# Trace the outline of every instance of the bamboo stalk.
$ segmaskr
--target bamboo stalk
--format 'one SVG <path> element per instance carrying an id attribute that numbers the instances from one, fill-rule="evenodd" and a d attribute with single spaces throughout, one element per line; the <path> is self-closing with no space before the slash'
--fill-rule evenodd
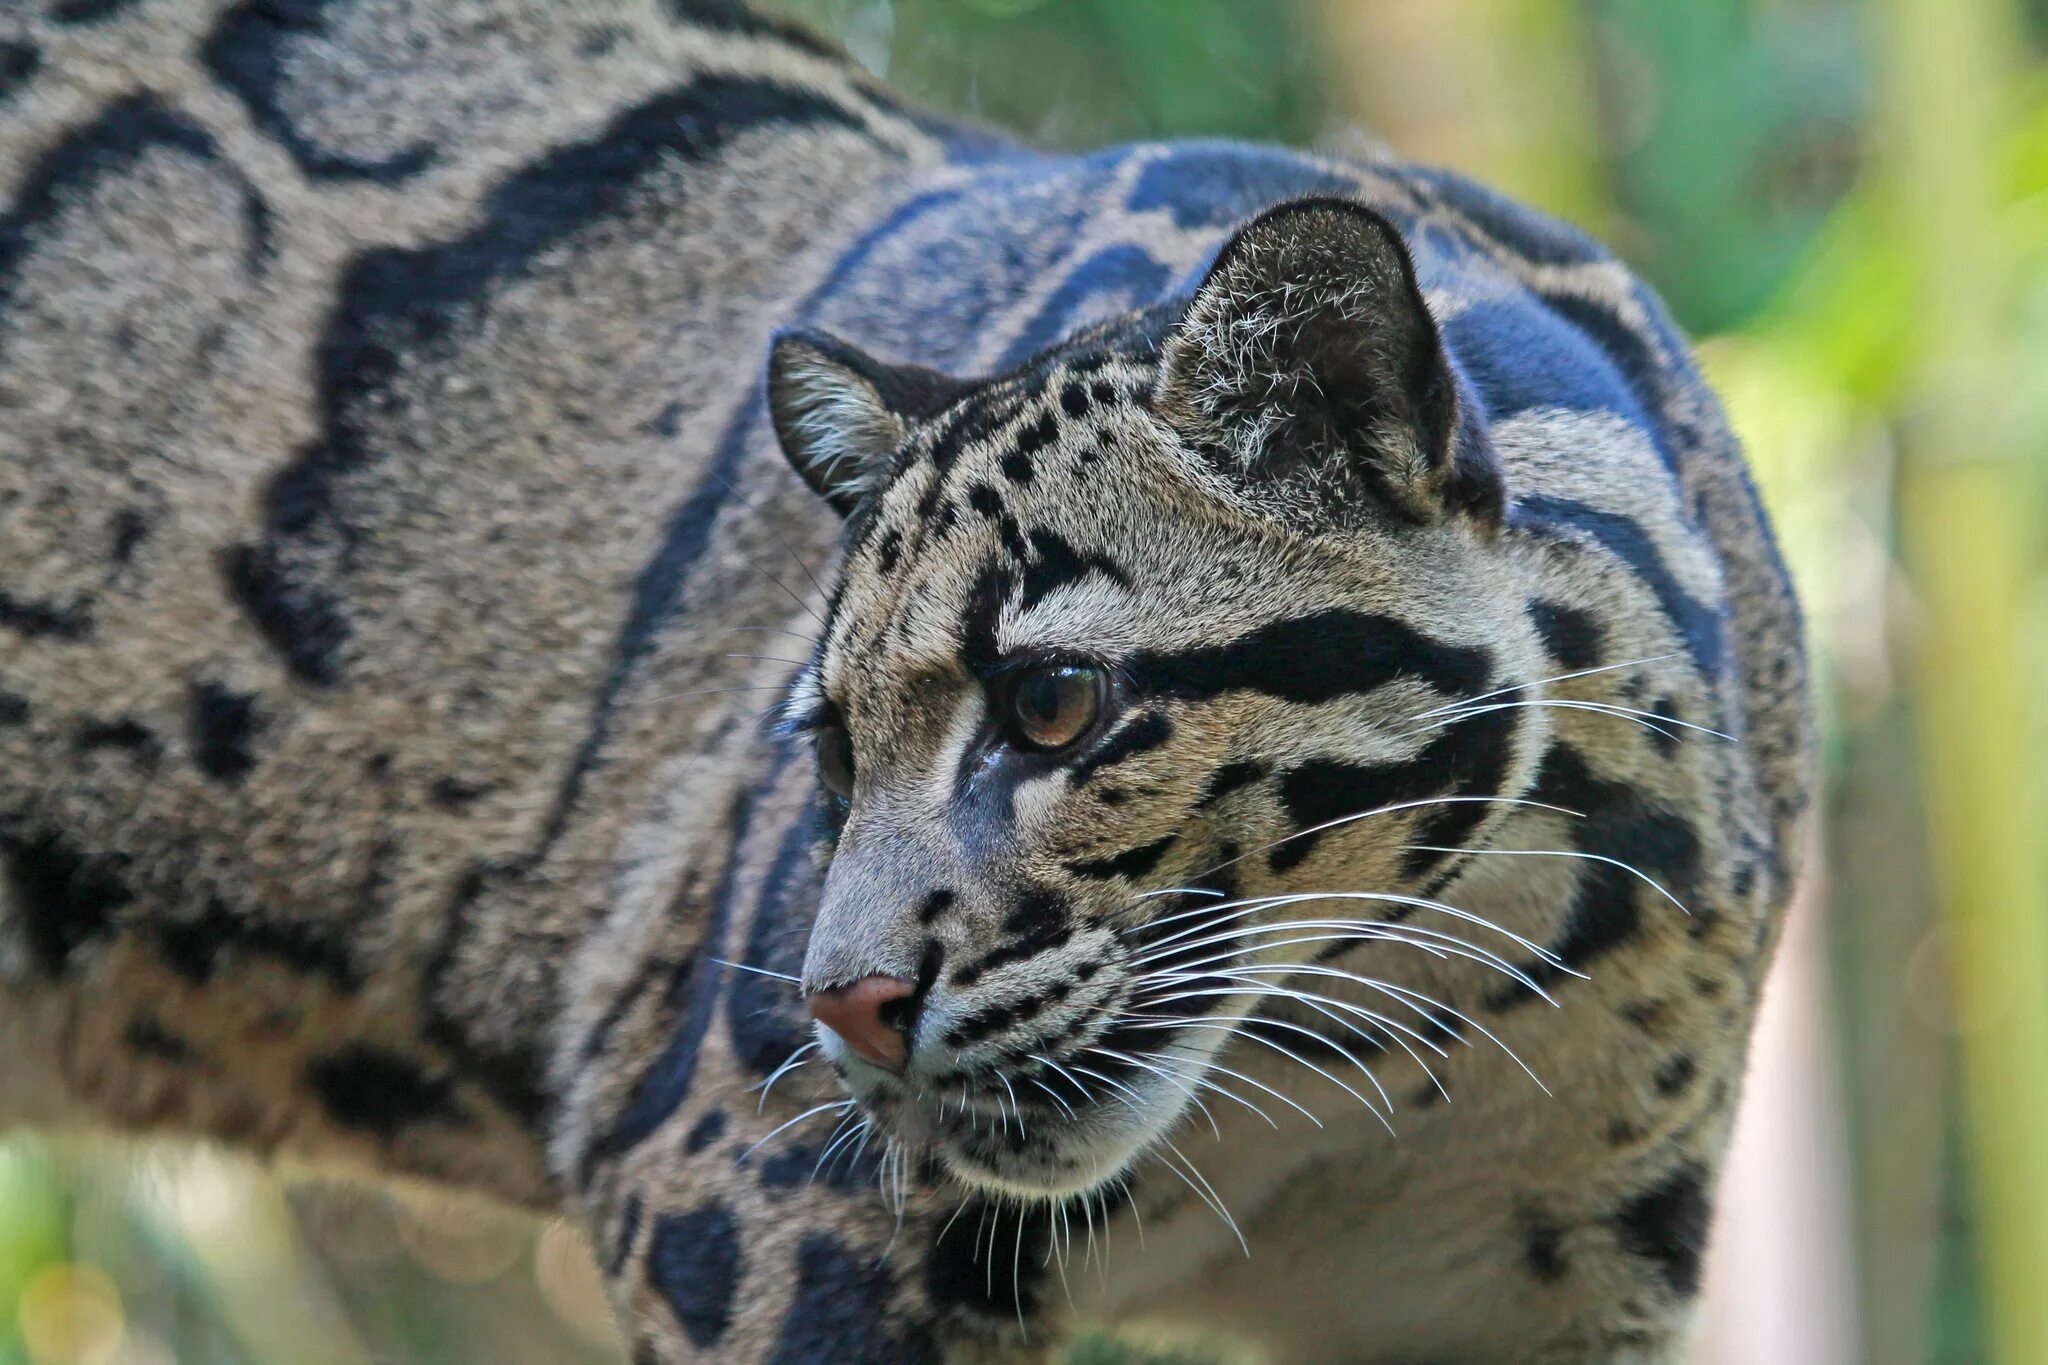
<path id="1" fill-rule="evenodd" d="M 2048 889 L 2040 839 L 2048 821 L 2027 746 L 2038 689 L 2023 673 L 2018 648 L 2029 578 L 2029 490 L 1999 415 L 2013 377 L 2006 370 L 2015 267 L 1999 243 L 1991 151 L 1999 135 L 1999 96 L 2012 88 L 2004 59 L 2021 48 L 2010 0 L 1889 0 L 1884 13 L 1890 184 L 1916 278 L 1923 351 L 1917 418 L 1906 429 L 1900 511 L 1905 553 L 1924 611 L 1915 660 L 1931 841 L 1961 1035 L 1966 1127 L 1989 1332 L 1997 1360 L 2019 1365 L 2048 1360 Z"/>

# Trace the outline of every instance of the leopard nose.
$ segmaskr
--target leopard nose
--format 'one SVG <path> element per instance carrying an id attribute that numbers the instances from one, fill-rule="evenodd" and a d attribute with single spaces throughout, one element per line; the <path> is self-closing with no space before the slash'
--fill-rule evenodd
<path id="1" fill-rule="evenodd" d="M 905 1012 L 887 1007 L 914 994 L 915 983 L 892 976 L 874 975 L 845 986 L 813 992 L 805 998 L 811 1016 L 838 1035 L 860 1058 L 891 1071 L 900 1070 L 908 1059 L 908 1043 L 901 1025 Z"/>

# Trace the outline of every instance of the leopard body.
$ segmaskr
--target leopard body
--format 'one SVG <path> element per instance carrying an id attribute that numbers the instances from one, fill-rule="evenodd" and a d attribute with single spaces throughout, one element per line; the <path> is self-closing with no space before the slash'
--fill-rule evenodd
<path id="1" fill-rule="evenodd" d="M 202 1137 L 255 1153 L 450 1184 L 584 1221 L 639 1361 L 1034 1360 L 1078 1323 L 1158 1319 L 1233 1335 L 1288 1361 L 1669 1361 L 1681 1343 L 1758 992 L 1797 871 L 1810 733 L 1798 612 L 1734 440 L 1659 303 L 1586 238 L 1439 171 L 1227 143 L 1149 144 L 1054 157 L 908 109 L 824 43 L 734 5 L 463 0 L 74 0 L 0 9 L 0 1124 Z M 1367 477 L 1330 464 L 1351 437 L 1260 411 L 1310 392 L 1261 373 L 1323 318 L 1398 315 L 1405 277 L 1424 307 L 1450 463 L 1404 434 Z M 969 773 L 990 655 L 1099 653 L 1125 689 L 1095 748 L 1071 763 L 1000 779 Z M 922 978 L 913 1039 L 945 1067 L 878 1078 L 811 1029 L 802 993 L 873 971 Z M 1148 977 L 1190 924 L 1233 953 L 1228 924 L 1259 928 L 1258 957 L 1170 961 L 1187 1050 L 1143 1052 Z M 836 809 L 800 736 L 826 709 L 852 732 L 862 784 Z M 888 433 L 857 486 L 804 463 L 803 442 L 857 462 L 862 413 Z M 1321 288 L 1329 261 L 1366 261 L 1376 293 Z"/>

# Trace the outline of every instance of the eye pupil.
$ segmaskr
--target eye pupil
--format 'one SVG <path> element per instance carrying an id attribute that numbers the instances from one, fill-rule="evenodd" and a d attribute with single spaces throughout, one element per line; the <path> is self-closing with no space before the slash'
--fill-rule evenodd
<path id="1" fill-rule="evenodd" d="M 1019 678 L 1012 693 L 1010 722 L 1017 736 L 1029 747 L 1054 750 L 1074 743 L 1092 728 L 1103 707 L 1107 685 L 1106 674 L 1098 667 L 1074 665 L 1050 665 L 1031 668 Z"/>
<path id="2" fill-rule="evenodd" d="M 853 787 L 854 759 L 850 736 L 844 726 L 829 724 L 819 728 L 816 737 L 816 761 L 821 780 L 827 789 L 842 799 L 850 799 Z"/>

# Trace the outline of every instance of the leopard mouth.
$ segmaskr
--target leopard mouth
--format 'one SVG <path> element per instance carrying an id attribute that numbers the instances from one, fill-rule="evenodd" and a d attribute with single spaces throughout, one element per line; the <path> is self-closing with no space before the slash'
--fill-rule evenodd
<path id="1" fill-rule="evenodd" d="M 1094 1066 L 1083 1068 L 1028 1063 L 1012 1072 L 987 1071 L 926 1082 L 882 1073 L 847 1078 L 864 1111 L 891 1137 L 937 1158 L 954 1177 L 970 1187 L 1025 1199 L 1082 1196 L 1118 1182 L 1181 1118 L 1187 1092 L 1142 1072 L 1126 1077 L 1109 1076 Z"/>

